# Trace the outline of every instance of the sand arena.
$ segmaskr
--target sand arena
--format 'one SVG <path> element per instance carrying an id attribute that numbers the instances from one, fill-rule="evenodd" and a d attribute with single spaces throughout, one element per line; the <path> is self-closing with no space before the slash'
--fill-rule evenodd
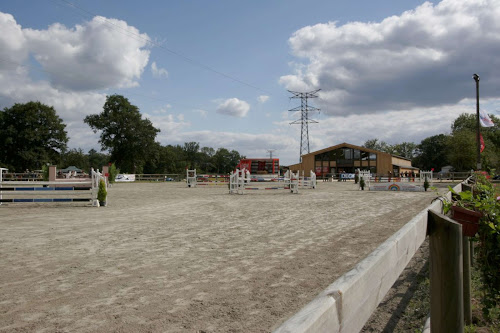
<path id="1" fill-rule="evenodd" d="M 72 204 L 13 204 L 0 206 L 0 332 L 7 332 L 241 332 L 270 332 L 315 297 L 319 292 L 352 267 L 430 203 L 436 194 L 432 192 L 377 192 L 359 191 L 352 182 L 318 183 L 317 190 L 301 190 L 296 196 L 285 191 L 252 191 L 243 195 L 229 195 L 226 187 L 187 188 L 185 183 L 116 183 L 109 191 L 109 207 L 97 208 Z"/>

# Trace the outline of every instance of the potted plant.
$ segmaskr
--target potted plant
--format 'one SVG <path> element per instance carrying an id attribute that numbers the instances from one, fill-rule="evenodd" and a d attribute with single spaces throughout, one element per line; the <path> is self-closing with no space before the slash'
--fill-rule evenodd
<path id="1" fill-rule="evenodd" d="M 424 184 L 423 184 L 424 186 L 424 190 L 427 191 L 427 190 L 430 186 L 427 176 L 425 176 Z"/>
<path id="2" fill-rule="evenodd" d="M 451 218 L 462 225 L 462 231 L 464 236 L 473 237 L 478 231 L 480 223 L 480 220 L 483 215 L 478 209 L 475 199 L 471 191 L 464 191 L 459 193 L 455 192 L 450 186 L 448 187 L 451 192 L 451 196 L 452 200 L 450 201 L 446 198 L 441 196 L 437 198 L 443 202 L 443 214 L 450 214 Z"/>
<path id="3" fill-rule="evenodd" d="M 364 191 L 365 183 L 364 178 L 360 178 L 359 184 L 362 191 L 363 189 Z"/>
<path id="4" fill-rule="evenodd" d="M 107 195 L 106 184 L 104 180 L 102 178 L 99 182 L 98 192 L 97 197 L 100 206 L 106 206 L 106 201 Z"/>

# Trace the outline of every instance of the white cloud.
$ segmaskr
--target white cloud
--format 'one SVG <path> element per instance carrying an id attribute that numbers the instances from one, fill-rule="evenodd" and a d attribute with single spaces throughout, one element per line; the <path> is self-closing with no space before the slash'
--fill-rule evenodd
<path id="1" fill-rule="evenodd" d="M 196 109 L 198 110 L 193 110 L 193 112 L 197 113 L 201 116 L 199 117 L 206 118 L 207 118 L 208 114 L 208 111 L 200 109 Z"/>
<path id="2" fill-rule="evenodd" d="M 23 29 L 23 34 L 26 41 L 26 46 L 29 51 L 48 74 L 52 84 L 60 89 L 80 91 L 99 89 L 113 87 L 132 87 L 138 85 L 138 80 L 148 62 L 150 51 L 146 49 L 148 36 L 139 32 L 136 28 L 128 25 L 124 21 L 96 16 L 90 21 L 72 28 L 68 28 L 61 24 L 57 23 L 50 25 L 47 30 Z M 132 34 L 139 37 L 131 38 Z"/>
<path id="3" fill-rule="evenodd" d="M 217 113 L 228 115 L 236 117 L 245 117 L 250 109 L 250 105 L 246 102 L 238 99 L 239 98 L 231 98 L 221 102 L 217 108 Z"/>
<path id="4" fill-rule="evenodd" d="M 306 63 L 295 63 L 295 73 L 280 77 L 280 83 L 292 90 L 304 91 L 321 88 L 318 104 L 324 114 L 337 115 L 370 113 L 391 110 L 407 110 L 418 107 L 428 107 L 457 103 L 464 98 L 474 96 L 475 88 L 472 73 L 478 73 L 481 77 L 481 96 L 486 99 L 497 96 L 500 85 L 500 23 L 500 2 L 496 0 L 444 0 L 438 4 L 425 3 L 413 10 L 389 17 L 380 22 L 353 22 L 342 25 L 332 22 L 305 27 L 295 32 L 288 41 L 294 55 L 305 59 Z"/>
<path id="5" fill-rule="evenodd" d="M 0 55 L 0 87 L 0 108 L 9 107 L 16 103 L 24 103 L 30 101 L 39 101 L 54 108 L 65 124 L 70 140 L 68 144 L 70 148 L 80 147 L 86 150 L 98 147 L 98 134 L 93 134 L 89 127 L 82 121 L 86 115 L 100 113 L 106 98 L 106 94 L 93 91 L 100 88 L 123 87 L 135 86 L 149 59 L 149 50 L 145 49 L 146 41 L 126 36 L 126 32 L 139 34 L 138 30 L 122 21 L 110 19 L 108 21 L 121 28 L 120 32 L 110 28 L 110 24 L 104 22 L 104 18 L 96 17 L 91 21 L 70 29 L 56 23 L 45 30 L 24 29 L 17 23 L 12 15 L 0 12 Z M 41 78 L 35 81 L 30 76 L 30 70 L 38 66 L 28 63 L 30 54 L 39 62 L 49 80 Z M 141 34 L 142 38 L 147 39 L 147 35 Z"/>
<path id="6" fill-rule="evenodd" d="M 172 108 L 173 107 L 169 104 L 165 104 L 167 105 L 162 106 L 158 109 L 152 111 L 153 114 L 165 114 L 169 111 L 168 110 Z"/>
<path id="7" fill-rule="evenodd" d="M 144 113 L 144 117 L 149 119 L 152 123 L 154 127 L 158 128 L 162 131 L 156 136 L 158 141 L 163 144 L 169 144 L 173 141 L 180 135 L 180 131 L 191 126 L 191 123 L 184 120 L 184 116 L 181 114 L 176 115 L 172 114 L 150 114 Z"/>
<path id="8" fill-rule="evenodd" d="M 159 78 L 163 77 L 167 78 L 168 76 L 168 72 L 166 69 L 157 67 L 156 62 L 153 62 L 151 65 L 151 71 L 153 75 L 153 77 Z"/>
<path id="9" fill-rule="evenodd" d="M 269 100 L 270 97 L 266 95 L 262 95 L 258 97 L 258 101 L 261 103 L 264 103 Z"/>

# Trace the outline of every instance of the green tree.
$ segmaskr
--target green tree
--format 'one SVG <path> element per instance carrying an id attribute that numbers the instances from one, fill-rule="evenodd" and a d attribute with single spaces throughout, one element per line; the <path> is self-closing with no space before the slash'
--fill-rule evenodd
<path id="1" fill-rule="evenodd" d="M 89 156 L 85 154 L 81 148 L 76 149 L 72 149 L 66 152 L 62 156 L 62 161 L 61 168 L 66 168 L 70 166 L 75 166 L 83 170 L 88 173 L 90 169 Z"/>
<path id="2" fill-rule="evenodd" d="M 448 160 L 448 136 L 444 134 L 439 134 L 424 139 L 417 147 L 416 152 L 415 150 L 416 157 L 412 160 L 413 164 L 423 170 L 429 170 L 433 168 L 437 171 L 441 170 L 442 167 L 450 164 Z"/>
<path id="3" fill-rule="evenodd" d="M 187 165 L 190 169 L 196 169 L 199 164 L 199 157 L 198 153 L 200 149 L 200 147 L 199 143 L 195 142 L 186 142 L 183 147 L 184 155 L 186 159 Z"/>
<path id="4" fill-rule="evenodd" d="M 383 141 L 379 141 L 378 139 L 369 139 L 371 140 L 367 140 L 362 146 L 363 147 L 383 152 L 392 153 L 392 149 L 390 145 Z"/>
<path id="5" fill-rule="evenodd" d="M 204 147 L 200 149 L 199 156 L 199 160 L 201 168 L 206 172 L 216 172 L 215 167 L 213 161 L 213 156 L 215 155 L 215 151 L 213 148 L 209 147 Z"/>
<path id="6" fill-rule="evenodd" d="M 58 115 L 53 107 L 45 105 L 39 102 L 29 102 L 24 104 L 16 104 L 0 112 L 0 161 L 15 171 L 21 172 L 27 169 L 41 169 L 46 163 L 55 164 L 59 162 L 61 153 L 66 149 L 68 140 L 67 133 L 65 129 L 66 126 Z"/>
<path id="7" fill-rule="evenodd" d="M 401 142 L 403 143 L 396 144 L 392 146 L 392 154 L 411 159 L 415 157 L 417 146 L 415 143 L 409 142 Z"/>
<path id="8" fill-rule="evenodd" d="M 476 168 L 476 156 L 475 135 L 473 132 L 466 130 L 455 131 L 448 139 L 447 148 L 447 156 L 450 163 L 456 171 L 469 171 Z"/>
<path id="9" fill-rule="evenodd" d="M 110 159 L 109 155 L 97 152 L 95 149 L 90 149 L 92 150 L 89 150 L 87 155 L 89 162 L 89 168 L 92 168 L 102 170 L 103 165 L 104 166 L 109 164 Z"/>
<path id="10" fill-rule="evenodd" d="M 455 139 L 449 142 L 449 150 L 459 148 L 467 142 L 471 146 L 463 147 L 467 149 L 461 152 L 450 152 L 450 156 L 454 156 L 454 160 L 460 165 L 454 166 L 456 169 L 465 170 L 475 169 L 477 160 L 477 121 L 476 114 L 469 114 L 463 113 L 451 124 L 452 135 Z M 481 155 L 482 169 L 486 170 L 491 169 L 500 168 L 500 119 L 493 115 L 489 115 L 495 125 L 492 127 L 480 127 L 480 132 L 483 138 L 485 144 L 485 148 Z M 470 159 L 475 162 L 469 163 Z M 468 141 L 466 137 L 470 139 Z M 468 133 L 467 135 L 463 133 Z"/>
<path id="11" fill-rule="evenodd" d="M 154 127 L 149 119 L 143 119 L 137 106 L 131 104 L 128 99 L 120 95 L 107 96 L 106 102 L 103 107 L 103 112 L 85 117 L 84 121 L 93 129 L 94 133 L 101 130 L 100 141 L 102 150 L 109 150 L 111 159 L 123 172 L 134 173 L 140 173 L 142 170 L 147 160 L 153 153 L 156 147 L 155 140 L 157 133 L 161 131 Z"/>
<path id="12" fill-rule="evenodd" d="M 234 150 L 230 151 L 225 148 L 219 148 L 216 152 L 213 158 L 214 165 L 217 173 L 228 173 L 232 171 L 236 166 L 242 157 L 238 152 Z"/>

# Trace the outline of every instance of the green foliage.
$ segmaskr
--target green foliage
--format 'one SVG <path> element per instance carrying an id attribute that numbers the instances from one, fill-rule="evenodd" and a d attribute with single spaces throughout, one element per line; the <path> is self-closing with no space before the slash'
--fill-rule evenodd
<path id="1" fill-rule="evenodd" d="M 427 176 L 425 176 L 424 185 L 424 190 L 427 191 L 430 186 L 430 184 L 428 180 Z"/>
<path id="2" fill-rule="evenodd" d="M 105 181 L 101 179 L 99 182 L 99 184 L 97 198 L 99 202 L 106 202 L 107 194 L 106 186 Z"/>
<path id="3" fill-rule="evenodd" d="M 110 160 L 110 156 L 109 155 L 97 152 L 95 149 L 91 149 L 86 156 L 88 160 L 89 169 L 92 168 L 101 170 L 103 165 L 107 165 Z"/>
<path id="4" fill-rule="evenodd" d="M 111 154 L 111 158 L 124 172 L 137 173 L 141 172 L 146 162 L 153 154 L 156 150 L 157 146 L 155 139 L 157 134 L 160 130 L 154 127 L 149 119 L 143 119 L 139 110 L 135 105 L 130 104 L 127 98 L 119 95 L 108 96 L 103 107 L 103 112 L 85 117 L 84 121 L 92 128 L 94 132 L 101 131 L 100 140 L 102 150 L 109 150 Z"/>
<path id="5" fill-rule="evenodd" d="M 421 141 L 416 150 L 416 157 L 412 161 L 414 166 L 418 167 L 423 170 L 429 170 L 433 168 L 436 170 L 441 170 L 442 167 L 449 164 L 447 153 L 448 136 L 444 134 L 439 134 L 427 138 Z"/>
<path id="6" fill-rule="evenodd" d="M 43 181 L 49 181 L 49 166 L 47 165 L 43 165 L 42 167 Z"/>
<path id="7" fill-rule="evenodd" d="M 487 318 L 490 317 L 490 311 L 496 307 L 500 306 L 500 203 L 497 199 L 495 190 L 484 174 L 476 173 L 476 186 L 475 190 L 478 194 L 474 195 L 475 208 L 483 213 L 479 230 L 479 234 L 478 238 L 480 243 L 478 257 L 479 270 L 481 271 L 481 276 L 483 284 L 483 296 L 482 301 L 483 309 L 483 313 Z"/>
<path id="8" fill-rule="evenodd" d="M 115 181 L 116 177 L 120 172 L 120 170 L 116 168 L 115 162 L 114 164 L 113 162 L 109 168 L 109 174 L 108 179 L 109 183 L 113 184 Z"/>
<path id="9" fill-rule="evenodd" d="M 364 190 L 365 184 L 365 182 L 363 178 L 361 178 L 359 183 L 360 185 L 361 190 Z"/>
<path id="10" fill-rule="evenodd" d="M 90 169 L 90 165 L 88 155 L 85 154 L 81 148 L 77 149 L 72 149 L 62 154 L 62 159 L 61 168 L 66 168 L 70 166 L 75 166 L 83 170 L 88 173 Z"/>
<path id="11" fill-rule="evenodd" d="M 460 171 L 468 171 L 476 168 L 476 158 L 477 154 L 476 147 L 476 141 L 474 132 L 463 130 L 454 132 L 449 138 L 447 145 L 447 153 L 448 159 L 453 166 L 455 170 Z"/>
<path id="12" fill-rule="evenodd" d="M 23 172 L 27 169 L 33 170 L 40 169 L 45 163 L 57 164 L 60 158 L 60 154 L 65 150 L 68 141 L 67 134 L 65 130 L 66 126 L 56 113 L 55 108 L 43 104 L 39 102 L 30 102 L 23 104 L 16 104 L 0 112 L 0 159 L 4 166 L 8 166 L 11 172 Z"/>
<path id="13" fill-rule="evenodd" d="M 452 154 L 454 160 L 458 160 L 458 165 L 453 167 L 457 169 L 463 168 L 463 170 L 467 170 L 467 167 L 472 165 L 472 168 L 476 168 L 477 150 L 477 142 L 476 138 L 477 132 L 477 123 L 476 114 L 461 114 L 453 123 L 451 127 L 452 133 L 449 145 L 450 154 Z M 481 161 L 483 169 L 490 169 L 500 167 L 500 118 L 490 114 L 490 117 L 495 125 L 492 127 L 480 127 L 480 131 L 483 137 L 485 145 L 485 149 L 481 154 Z M 460 150 L 465 148 L 465 150 Z"/>

